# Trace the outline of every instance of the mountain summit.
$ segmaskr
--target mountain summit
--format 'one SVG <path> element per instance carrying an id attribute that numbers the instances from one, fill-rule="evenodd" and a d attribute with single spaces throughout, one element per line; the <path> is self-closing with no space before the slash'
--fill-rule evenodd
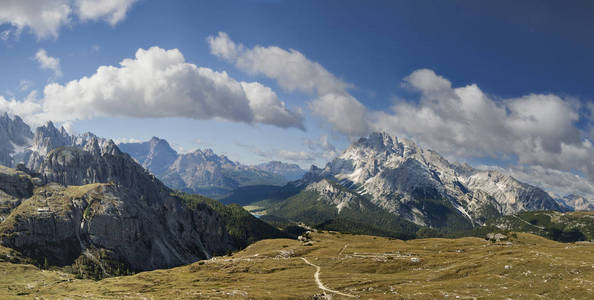
<path id="1" fill-rule="evenodd" d="M 484 224 L 488 218 L 512 214 L 526 210 L 564 210 L 549 194 L 539 188 L 520 182 L 512 177 L 495 171 L 480 171 L 469 166 L 451 163 L 435 151 L 424 149 L 409 139 L 401 138 L 382 132 L 377 132 L 361 138 L 323 168 L 313 168 L 300 180 L 290 184 L 303 192 L 289 199 L 294 202 L 296 198 L 308 201 L 310 207 L 313 199 L 324 204 L 329 213 L 328 218 L 340 217 L 345 207 L 349 207 L 351 216 L 365 200 L 384 212 L 422 226 L 436 227 L 463 228 Z M 281 217 L 287 217 L 286 205 L 277 203 L 267 211 Z M 322 222 L 327 220 L 322 218 L 316 222 Z M 290 215 L 296 215 L 294 210 Z"/>

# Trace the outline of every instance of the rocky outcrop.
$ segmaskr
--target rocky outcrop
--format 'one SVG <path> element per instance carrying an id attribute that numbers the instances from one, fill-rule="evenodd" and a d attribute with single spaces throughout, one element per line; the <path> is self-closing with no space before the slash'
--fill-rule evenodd
<path id="1" fill-rule="evenodd" d="M 136 271 L 177 266 L 223 253 L 234 248 L 218 215 L 206 207 L 189 211 L 181 200 L 172 196 L 161 198 L 158 203 L 147 201 L 145 195 L 115 184 L 96 184 L 66 187 L 53 183 L 37 190 L 33 196 L 22 203 L 0 226 L 0 240 L 3 245 L 13 248 L 28 256 L 38 259 L 43 258 L 56 265 L 70 265 L 81 256 L 86 256 L 100 266 L 104 260 L 116 260 Z"/>
<path id="2" fill-rule="evenodd" d="M 359 203 L 357 201 L 359 196 L 340 186 L 332 183 L 325 179 L 318 182 L 312 183 L 306 187 L 305 191 L 312 191 L 316 192 L 319 196 L 318 200 L 323 201 L 331 205 L 336 207 L 339 214 L 344 208 L 349 207 L 357 207 Z"/>
<path id="3" fill-rule="evenodd" d="M 62 126 L 59 131 L 50 120 L 46 125 L 36 128 L 32 148 L 33 151 L 38 153 L 40 156 L 44 156 L 52 150 L 59 147 L 68 146 L 72 145 L 72 139 Z"/>
<path id="4" fill-rule="evenodd" d="M 23 172 L 12 169 L 6 167 L 0 166 L 0 190 L 7 195 L 17 198 L 27 198 L 31 196 L 33 192 L 34 187 L 33 180 L 29 175 Z"/>
<path id="5" fill-rule="evenodd" d="M 27 174 L 23 172 L 1 166 L 0 167 L 0 223 L 20 204 L 22 200 L 32 196 L 35 185 L 38 185 L 42 182 L 36 178 L 32 178 Z"/>
<path id="6" fill-rule="evenodd" d="M 113 182 L 132 190 L 140 192 L 151 201 L 156 201 L 161 198 L 169 195 L 171 191 L 152 175 L 134 161 L 126 154 L 121 152 L 112 141 L 101 148 L 98 143 L 98 139 L 95 139 L 86 144 L 85 148 L 81 149 L 76 147 L 63 147 L 52 150 L 35 171 L 47 182 L 54 182 L 63 185 L 83 185 L 93 183 L 106 183 Z"/>
<path id="7" fill-rule="evenodd" d="M 487 233 L 485 239 L 492 242 L 499 242 L 508 240 L 508 238 L 506 235 L 499 233 Z"/>

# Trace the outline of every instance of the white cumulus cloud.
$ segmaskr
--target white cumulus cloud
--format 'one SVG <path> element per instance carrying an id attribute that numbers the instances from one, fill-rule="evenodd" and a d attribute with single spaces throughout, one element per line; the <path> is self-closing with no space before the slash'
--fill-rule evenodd
<path id="1" fill-rule="evenodd" d="M 177 49 L 167 50 L 156 47 L 148 49 L 139 49 L 134 58 L 124 59 L 119 66 L 100 66 L 93 75 L 63 84 L 51 83 L 46 86 L 40 99 L 21 102 L 4 100 L 0 107 L 15 113 L 29 111 L 28 115 L 34 114 L 30 119 L 42 120 L 51 120 L 60 122 L 87 119 L 106 116 L 144 118 L 179 117 L 198 119 L 219 119 L 237 122 L 268 124 L 284 128 L 294 127 L 303 129 L 303 119 L 300 112 L 288 110 L 272 90 L 258 83 L 239 82 L 229 76 L 224 72 L 218 72 L 186 62 L 181 52 Z M 25 110 L 22 106 L 33 106 L 38 110 Z"/>
<path id="2" fill-rule="evenodd" d="M 316 114 L 326 119 L 329 123 L 333 125 L 336 130 L 352 137 L 364 135 L 369 131 L 369 128 L 367 118 L 367 111 L 364 105 L 352 96 L 345 93 L 329 93 L 322 95 L 310 103 L 310 109 Z"/>
<path id="3" fill-rule="evenodd" d="M 52 70 L 54 73 L 55 78 L 58 78 L 62 76 L 62 73 L 59 59 L 54 57 L 48 56 L 46 50 L 42 49 L 39 49 L 36 54 L 35 58 L 39 64 L 40 68 Z"/>
<path id="4" fill-rule="evenodd" d="M 419 92 L 420 98 L 418 102 L 399 101 L 387 112 L 371 112 L 373 121 L 370 126 L 376 130 L 383 130 L 410 137 L 424 145 L 443 153 L 463 158 L 488 156 L 500 159 L 510 159 L 517 158 L 520 164 L 535 165 L 558 170 L 571 171 L 579 171 L 594 178 L 594 149 L 590 140 L 582 138 L 582 132 L 575 123 L 579 120 L 578 107 L 573 101 L 551 94 L 530 94 L 519 98 L 503 99 L 495 99 L 484 92 L 475 84 L 454 88 L 448 80 L 436 74 L 431 70 L 423 69 L 414 72 L 404 79 L 404 84 Z"/>
<path id="5" fill-rule="evenodd" d="M 288 91 L 297 91 L 316 94 L 316 98 L 310 104 L 310 109 L 317 115 L 325 119 L 337 130 L 351 136 L 357 136 L 368 132 L 366 111 L 363 105 L 347 91 L 353 86 L 335 76 L 318 63 L 310 60 L 297 50 L 291 49 L 287 50 L 274 46 L 267 47 L 257 46 L 250 49 L 240 44 L 233 42 L 225 32 L 219 32 L 217 36 L 210 36 L 207 40 L 210 47 L 211 53 L 225 60 L 233 63 L 240 69 L 250 74 L 257 75 L 262 75 L 276 80 L 281 87 Z"/>
<path id="6" fill-rule="evenodd" d="M 7 99 L 0 95 L 0 112 L 6 112 L 12 115 L 18 115 L 23 118 L 24 121 L 31 125 L 41 125 L 42 121 L 38 119 L 38 115 L 42 112 L 42 108 L 41 104 L 37 101 L 37 92 L 32 90 L 24 100 L 20 101 L 13 98 L 11 99 Z"/>
<path id="7" fill-rule="evenodd" d="M 124 19 L 128 10 L 138 0 L 77 0 L 75 4 L 77 14 L 81 20 L 97 20 L 102 19 L 109 23 L 112 26 L 118 23 Z"/>
<path id="8" fill-rule="evenodd" d="M 227 33 L 223 32 L 219 32 L 217 37 L 210 36 L 206 39 L 210 46 L 210 52 L 214 55 L 222 58 L 228 61 L 232 61 L 237 58 L 240 51 L 243 51 L 243 45 L 238 45 L 231 41 Z"/>
<path id="9" fill-rule="evenodd" d="M 57 37 L 61 27 L 72 23 L 74 15 L 83 21 L 90 20 L 106 20 L 109 24 L 114 25 L 124 19 L 127 11 L 136 0 L 23 0 L 2 0 L 0 3 L 0 24 L 8 24 L 13 26 L 16 30 L 16 35 L 19 35 L 23 30 L 28 29 L 39 38 Z M 8 38 L 8 34 L 5 34 L 2 39 Z"/>
<path id="10" fill-rule="evenodd" d="M 305 130 L 305 128 L 302 123 L 303 116 L 300 111 L 294 112 L 289 110 L 285 107 L 285 103 L 280 101 L 274 91 L 268 87 L 256 82 L 241 82 L 241 85 L 248 99 L 250 107 L 254 111 L 258 113 L 254 115 L 256 122 L 271 124 L 284 128 L 295 127 Z"/>

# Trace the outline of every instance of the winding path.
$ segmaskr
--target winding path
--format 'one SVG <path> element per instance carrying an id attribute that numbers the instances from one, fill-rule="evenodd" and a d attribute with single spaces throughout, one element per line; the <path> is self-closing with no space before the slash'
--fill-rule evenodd
<path id="1" fill-rule="evenodd" d="M 342 296 L 355 298 L 356 296 L 354 295 L 343 293 L 339 291 L 333 290 L 326 287 L 321 281 L 319 277 L 321 268 L 318 266 L 310 262 L 305 258 L 301 257 L 302 260 L 309 265 L 310 265 L 316 268 L 316 272 L 314 274 L 314 278 L 319 288 L 324 291 L 340 295 Z"/>
<path id="2" fill-rule="evenodd" d="M 337 256 L 338 259 L 340 256 L 348 246 L 350 244 L 345 244 L 343 248 L 342 247 Z"/>

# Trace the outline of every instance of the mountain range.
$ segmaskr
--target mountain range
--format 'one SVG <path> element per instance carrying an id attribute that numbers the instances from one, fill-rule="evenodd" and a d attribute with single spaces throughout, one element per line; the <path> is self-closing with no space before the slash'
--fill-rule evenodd
<path id="1" fill-rule="evenodd" d="M 238 162 L 232 161 L 224 155 L 217 155 L 211 149 L 197 150 L 190 153 L 179 154 L 172 148 L 166 140 L 153 137 L 150 141 L 138 143 L 122 143 L 118 145 L 122 151 L 129 153 L 135 160 L 170 187 L 181 191 L 200 194 L 211 197 L 218 198 L 229 194 L 239 187 L 255 185 L 285 185 L 288 181 L 300 178 L 306 172 L 295 164 L 289 164 L 277 161 L 251 166 L 244 165 Z"/>
<path id="2" fill-rule="evenodd" d="M 11 147 L 3 148 L 6 166 L 0 166 L 0 244 L 13 249 L 41 264 L 67 267 L 77 273 L 97 278 L 134 272 L 183 265 L 241 248 L 257 239 L 286 236 L 275 228 L 232 206 L 226 207 L 209 200 L 182 194 L 169 188 L 126 153 L 121 151 L 113 141 L 97 137 L 89 133 L 72 137 L 63 128 L 57 129 L 51 122 L 36 129 L 34 134 L 18 117 L 11 118 L 4 115 L 0 129 L 9 139 Z"/>
<path id="3" fill-rule="evenodd" d="M 559 203 L 567 208 L 567 209 L 577 211 L 593 211 L 594 209 L 594 204 L 584 197 L 580 195 L 574 194 L 570 194 L 563 197 L 564 198 L 557 199 Z"/>
<path id="4" fill-rule="evenodd" d="M 34 131 L 17 116 L 11 117 L 5 114 L 0 119 L 0 135 L 6 141 L 0 149 L 0 231 L 0 244 L 16 250 L 38 262 L 72 268 L 76 272 L 100 277 L 181 265 L 241 248 L 258 239 L 289 236 L 262 220 L 275 224 L 299 222 L 337 230 L 411 238 L 425 228 L 456 231 L 479 227 L 497 218 L 535 210 L 559 211 L 591 209 L 591 203 L 581 196 L 571 195 L 563 199 L 554 199 L 540 188 L 526 184 L 499 172 L 478 170 L 466 164 L 451 163 L 435 151 L 420 147 L 410 140 L 383 133 L 373 133 L 358 140 L 323 168 L 313 167 L 301 177 L 299 166 L 275 162 L 254 166 L 246 166 L 208 150 L 197 150 L 191 153 L 177 154 L 165 140 L 154 138 L 147 142 L 116 145 L 113 141 L 90 134 L 72 135 L 50 122 Z M 222 202 L 248 204 L 260 210 L 261 219 L 252 216 L 237 205 L 226 206 L 214 200 L 183 192 L 205 191 L 220 195 L 230 193 Z M 283 185 L 288 178 L 298 178 Z"/>
<path id="5" fill-rule="evenodd" d="M 265 219 L 298 221 L 305 220 L 312 224 L 327 222 L 348 217 L 348 221 L 368 223 L 383 229 L 401 230 L 404 221 L 416 225 L 450 230 L 471 228 L 485 224 L 487 220 L 505 215 L 511 215 L 522 211 L 543 210 L 564 211 L 572 209 L 561 204 L 540 188 L 519 181 L 512 177 L 496 171 L 477 170 L 466 164 L 450 163 L 437 152 L 422 148 L 410 140 L 383 133 L 373 133 L 366 137 L 361 138 L 323 168 L 312 167 L 301 179 L 288 184 L 279 192 L 251 198 L 253 205 L 266 212 Z M 393 227 L 388 227 L 374 220 L 386 218 L 386 213 L 401 222 Z M 372 210 L 375 217 L 369 216 Z"/>

